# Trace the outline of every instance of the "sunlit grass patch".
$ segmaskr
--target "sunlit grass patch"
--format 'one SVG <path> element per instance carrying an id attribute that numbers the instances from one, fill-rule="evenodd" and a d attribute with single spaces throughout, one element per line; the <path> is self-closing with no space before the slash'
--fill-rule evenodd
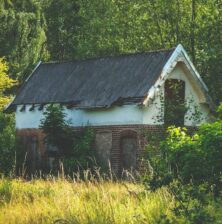
<path id="1" fill-rule="evenodd" d="M 19 179 L 10 180 L 0 179 L 0 193 L 1 197 L 0 212 L 0 223 L 82 223 L 119 223 L 117 224 L 125 223 L 129 224 L 134 223 L 157 223 L 163 217 L 171 218 L 174 205 L 174 199 L 167 189 L 163 188 L 153 192 L 146 191 L 142 185 L 125 182 L 120 182 L 104 181 L 100 182 L 92 181 L 74 181 L 63 179 L 38 180 L 26 181 Z"/>

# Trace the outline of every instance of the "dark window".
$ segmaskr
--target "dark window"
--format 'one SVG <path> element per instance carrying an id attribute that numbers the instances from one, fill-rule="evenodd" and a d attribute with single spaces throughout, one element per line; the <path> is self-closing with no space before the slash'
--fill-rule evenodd
<path id="1" fill-rule="evenodd" d="M 185 82 L 181 80 L 175 79 L 169 79 L 165 81 L 165 94 L 164 92 L 165 98 L 165 103 L 164 118 L 164 122 L 166 126 L 174 125 L 177 126 L 183 126 L 184 124 L 184 118 L 186 110 L 185 101 Z"/>

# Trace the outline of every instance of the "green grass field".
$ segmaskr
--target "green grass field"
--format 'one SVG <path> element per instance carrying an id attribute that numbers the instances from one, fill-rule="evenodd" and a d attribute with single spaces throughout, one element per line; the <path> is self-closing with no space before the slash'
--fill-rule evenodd
<path id="1" fill-rule="evenodd" d="M 171 219 L 173 215 L 171 210 L 174 206 L 175 201 L 172 195 L 168 192 L 166 188 L 162 188 L 154 193 L 145 190 L 142 185 L 125 182 L 99 181 L 101 182 L 91 181 L 74 181 L 63 179 L 38 180 L 26 181 L 19 179 L 8 180 L 3 178 L 0 181 L 0 223 L 3 224 L 13 223 L 17 224 L 22 223 L 28 223 L 32 224 L 39 223 L 57 223 L 102 224 L 107 223 L 118 224 L 145 223 L 149 224 L 165 223 L 166 217 Z"/>
<path id="2" fill-rule="evenodd" d="M 189 202 L 182 205 L 186 207 L 187 211 L 181 215 L 176 215 L 175 211 L 180 207 L 181 203 L 178 199 L 178 195 L 173 194 L 165 187 L 160 188 L 154 192 L 147 190 L 142 184 L 124 181 L 114 181 L 100 177 L 96 179 L 87 174 L 84 178 L 84 181 L 79 178 L 74 179 L 68 178 L 57 178 L 49 176 L 46 180 L 37 178 L 32 180 L 0 178 L 0 224 L 35 224 L 39 223 L 46 224 L 108 224 L 201 224 L 222 224 L 222 200 L 220 196 L 216 200 L 208 195 L 203 195 L 204 200 L 209 203 L 204 203 L 204 207 L 199 207 L 195 198 Z M 182 194 L 186 193 L 181 189 Z"/>

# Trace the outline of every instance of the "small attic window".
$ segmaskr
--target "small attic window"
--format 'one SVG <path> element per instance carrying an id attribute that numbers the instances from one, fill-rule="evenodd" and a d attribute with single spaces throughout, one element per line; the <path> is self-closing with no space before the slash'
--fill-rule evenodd
<path id="1" fill-rule="evenodd" d="M 185 103 L 185 82 L 181 80 L 177 79 L 168 79 L 165 81 L 164 98 L 164 102 L 165 100 L 164 107 L 164 123 L 167 127 L 171 125 L 179 126 L 183 126 L 184 124 L 184 118 L 186 110 Z"/>

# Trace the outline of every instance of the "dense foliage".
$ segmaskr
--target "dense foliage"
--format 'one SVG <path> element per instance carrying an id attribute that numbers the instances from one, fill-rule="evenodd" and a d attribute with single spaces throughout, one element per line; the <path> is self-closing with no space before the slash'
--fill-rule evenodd
<path id="1" fill-rule="evenodd" d="M 221 148 L 222 140 L 222 121 L 216 121 L 215 123 L 202 125 L 194 135 L 188 134 L 185 128 L 176 128 L 172 127 L 168 129 L 168 134 L 165 140 L 161 142 L 160 151 L 160 156 L 158 161 L 156 160 L 152 162 L 156 168 L 158 166 L 157 170 L 164 173 L 164 175 L 172 175 L 173 178 L 180 178 L 186 183 L 191 182 L 200 184 L 206 182 L 207 182 L 213 186 L 219 187 L 220 185 L 222 169 L 222 146 Z"/>
<path id="2" fill-rule="evenodd" d="M 2 58 L 0 58 L 0 111 L 2 111 L 5 106 L 10 102 L 11 98 L 9 94 L 7 94 L 7 90 L 14 86 L 16 83 L 16 81 L 10 78 L 7 73 L 8 71 L 8 66 L 4 59 Z"/>
<path id="3" fill-rule="evenodd" d="M 151 133 L 147 136 L 149 143 L 146 148 L 147 150 L 147 158 L 149 162 L 149 166 L 152 168 L 148 175 L 144 177 L 145 184 L 150 190 L 154 191 L 163 186 L 168 186 L 168 188 L 177 200 L 174 210 L 174 214 L 181 220 L 186 220 L 186 223 L 216 223 L 215 211 L 208 209 L 221 198 L 222 186 L 222 133 L 222 105 L 221 103 L 217 110 L 218 118 L 214 122 L 202 125 L 195 130 L 188 130 L 185 128 L 172 126 L 168 128 L 167 133 L 163 133 L 158 136 Z"/>
<path id="4" fill-rule="evenodd" d="M 17 1 L 1 0 L 0 5 L 0 56 L 5 56 L 10 66 L 10 75 L 15 78 L 22 80 L 30 73 L 30 69 L 40 58 L 45 59 L 45 45 L 46 37 L 45 32 L 46 26 L 42 11 L 42 1 L 23 0 Z"/>
<path id="5" fill-rule="evenodd" d="M 75 131 L 67 121 L 65 113 L 63 108 L 57 105 L 49 105 L 44 113 L 45 117 L 41 121 L 40 128 L 44 131 L 45 135 L 45 141 L 46 145 L 55 147 L 58 151 L 57 157 L 62 161 L 64 165 L 65 171 L 72 174 L 75 170 L 83 170 L 92 167 L 95 161 L 94 158 L 94 152 L 92 149 L 92 144 L 94 140 L 94 133 L 90 127 L 82 127 L 79 131 Z"/>
<path id="6" fill-rule="evenodd" d="M 76 53 L 77 37 L 76 33 L 79 27 L 80 23 L 80 15 L 78 14 L 79 8 L 77 1 L 69 0 L 63 1 L 65 0 L 52 0 L 47 2 L 48 4 L 44 11 L 45 18 L 47 22 L 46 37 L 47 35 L 47 48 L 50 55 L 50 60 L 69 60 L 75 58 Z"/>
<path id="7" fill-rule="evenodd" d="M 16 142 L 15 131 L 15 126 L 14 117 L 12 116 L 6 115 L 1 112 L 0 113 L 0 161 L 0 173 L 3 173 L 7 175 L 12 174 L 14 174 L 16 163 L 16 150 L 15 146 Z"/>
<path id="8" fill-rule="evenodd" d="M 7 115 L 2 112 L 3 108 L 8 104 L 11 99 L 10 95 L 8 93 L 7 95 L 7 90 L 11 88 L 12 87 L 17 83 L 7 75 L 8 70 L 8 66 L 3 58 L 0 58 L 0 153 L 0 173 L 8 174 L 14 170 L 15 166 L 15 155 L 16 157 L 15 150 L 15 126 L 14 119 L 13 115 Z"/>
<path id="9" fill-rule="evenodd" d="M 192 135 L 187 132 L 186 128 L 174 127 L 169 128 L 166 138 L 161 143 L 159 147 L 155 147 L 147 146 L 148 154 L 151 164 L 155 171 L 152 178 L 155 188 L 168 183 L 172 181 L 174 178 L 182 180 L 183 183 L 188 183 L 191 181 L 196 184 L 208 183 L 212 187 L 221 189 L 222 157 L 221 137 L 222 135 L 222 121 L 219 120 L 211 124 L 206 124 L 201 126 Z"/>

